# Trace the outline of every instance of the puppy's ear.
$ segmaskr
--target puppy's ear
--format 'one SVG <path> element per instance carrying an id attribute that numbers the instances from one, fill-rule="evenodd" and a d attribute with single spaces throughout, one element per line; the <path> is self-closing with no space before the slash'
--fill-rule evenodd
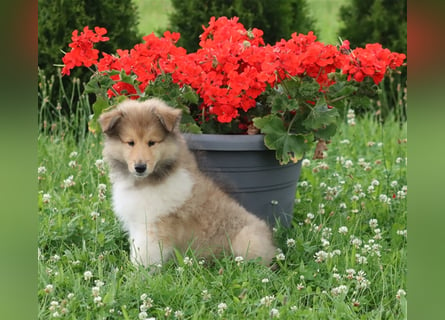
<path id="1" fill-rule="evenodd" d="M 167 132 L 171 132 L 175 130 L 178 126 L 180 122 L 182 111 L 178 109 L 173 108 L 162 105 L 158 105 L 157 107 L 152 110 L 155 115 L 159 120 L 162 125 L 167 131 Z"/>
<path id="2" fill-rule="evenodd" d="M 118 123 L 122 116 L 122 112 L 120 110 L 114 109 L 113 110 L 103 113 L 98 119 L 101 126 L 103 132 L 108 135 L 113 135 L 117 123 Z"/>

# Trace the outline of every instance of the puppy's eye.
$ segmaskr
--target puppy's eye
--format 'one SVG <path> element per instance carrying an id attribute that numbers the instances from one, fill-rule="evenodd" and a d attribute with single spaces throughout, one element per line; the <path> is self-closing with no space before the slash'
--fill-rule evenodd
<path id="1" fill-rule="evenodd" d="M 129 145 L 130 146 L 134 146 L 134 141 L 130 141 L 126 143 Z"/>
<path id="2" fill-rule="evenodd" d="M 156 144 L 157 143 L 153 141 L 149 141 L 148 144 L 149 148 L 150 147 Z"/>

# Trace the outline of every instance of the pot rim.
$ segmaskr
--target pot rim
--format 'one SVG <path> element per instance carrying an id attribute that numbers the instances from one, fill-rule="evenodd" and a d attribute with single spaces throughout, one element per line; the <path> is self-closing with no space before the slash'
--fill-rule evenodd
<path id="1" fill-rule="evenodd" d="M 264 135 L 262 134 L 253 135 L 225 134 L 196 134 L 184 133 L 183 135 L 190 149 L 197 150 L 220 151 L 271 151 L 264 145 Z"/>

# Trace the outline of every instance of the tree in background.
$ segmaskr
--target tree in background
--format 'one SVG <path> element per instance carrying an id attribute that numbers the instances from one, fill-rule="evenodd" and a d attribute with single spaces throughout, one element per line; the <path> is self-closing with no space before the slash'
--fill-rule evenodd
<path id="1" fill-rule="evenodd" d="M 141 41 L 138 31 L 138 10 L 132 0 L 72 0 L 68 1 L 60 0 L 38 0 L 38 68 L 48 77 L 55 75 L 61 70 L 53 65 L 62 64 L 63 51 L 69 51 L 67 44 L 74 29 L 82 30 L 85 25 L 92 28 L 96 26 L 105 27 L 112 36 L 108 42 L 100 44 L 97 48 L 102 51 L 113 52 L 118 48 L 124 49 L 133 47 L 137 43 Z M 61 103 L 59 87 L 62 83 L 55 80 L 53 94 L 50 98 L 53 104 Z M 90 73 L 78 68 L 73 75 L 83 81 L 87 80 Z M 72 83 L 70 79 L 62 79 L 63 85 L 67 91 L 71 91 Z M 63 103 L 61 108 L 65 109 Z"/>
<path id="2" fill-rule="evenodd" d="M 283 38 L 289 38 L 293 32 L 306 33 L 312 30 L 316 33 L 314 20 L 309 15 L 309 11 L 305 0 L 274 1 L 272 0 L 228 0 L 224 1 L 218 0 L 171 0 L 175 11 L 169 17 L 170 25 L 169 30 L 181 33 L 181 38 L 177 44 L 185 48 L 189 52 L 196 51 L 199 46 L 199 35 L 203 32 L 202 25 L 206 24 L 212 16 L 219 17 L 224 16 L 231 17 L 235 16 L 239 17 L 239 21 L 247 28 L 257 28 L 264 31 L 264 39 L 266 43 L 273 44 Z"/>
<path id="3" fill-rule="evenodd" d="M 403 0 L 399 1 L 387 0 L 350 0 L 350 2 L 340 8 L 340 16 L 344 23 L 344 27 L 340 29 L 339 35 L 344 39 L 348 39 L 351 43 L 351 47 L 362 47 L 367 43 L 373 43 L 377 42 L 393 51 L 406 53 L 407 49 L 407 2 Z"/>

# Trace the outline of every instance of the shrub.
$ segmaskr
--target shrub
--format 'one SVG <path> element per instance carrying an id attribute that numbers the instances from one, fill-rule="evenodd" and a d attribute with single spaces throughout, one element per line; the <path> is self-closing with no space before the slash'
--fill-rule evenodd
<path id="1" fill-rule="evenodd" d="M 289 38 L 293 32 L 306 33 L 310 31 L 314 31 L 314 20 L 310 18 L 306 0 L 275 1 L 267 0 L 234 0 L 230 1 L 208 0 L 192 0 L 188 1 L 178 0 L 171 0 L 175 10 L 169 17 L 170 25 L 169 30 L 178 32 L 182 35 L 177 45 L 184 47 L 188 52 L 197 50 L 199 46 L 199 36 L 203 31 L 202 27 L 213 15 L 217 18 L 223 16 L 231 17 L 235 16 L 239 17 L 239 20 L 247 29 L 255 27 L 264 31 L 264 39 L 266 43 L 273 44 L 283 38 Z"/>
<path id="2" fill-rule="evenodd" d="M 102 44 L 98 49 L 112 52 L 119 48 L 129 48 L 141 40 L 137 30 L 138 17 L 137 16 L 137 9 L 132 0 L 73 0 L 69 1 L 57 0 L 38 0 L 38 18 L 39 22 L 38 33 L 38 68 L 43 71 L 47 77 L 56 76 L 61 70 L 55 66 L 62 63 L 63 51 L 70 51 L 66 44 L 66 39 L 71 37 L 72 31 L 87 25 L 94 26 L 99 25 L 107 28 L 109 34 L 113 35 L 112 40 Z M 73 75 L 80 78 L 81 82 L 85 82 L 89 77 L 89 72 L 79 67 Z M 72 82 L 63 79 L 66 90 L 71 91 Z M 56 94 L 47 98 L 54 104 L 58 103 Z M 67 111 L 67 106 L 62 102 L 62 109 Z M 55 80 L 54 85 L 57 87 L 61 84 Z M 58 92 L 57 88 L 52 92 Z"/>
<path id="3" fill-rule="evenodd" d="M 363 46 L 367 43 L 373 43 L 377 42 L 393 51 L 406 53 L 407 49 L 407 1 L 371 0 L 351 0 L 347 5 L 343 5 L 340 9 L 340 16 L 344 24 L 339 33 L 343 39 L 348 39 L 353 47 L 359 47 Z"/>

